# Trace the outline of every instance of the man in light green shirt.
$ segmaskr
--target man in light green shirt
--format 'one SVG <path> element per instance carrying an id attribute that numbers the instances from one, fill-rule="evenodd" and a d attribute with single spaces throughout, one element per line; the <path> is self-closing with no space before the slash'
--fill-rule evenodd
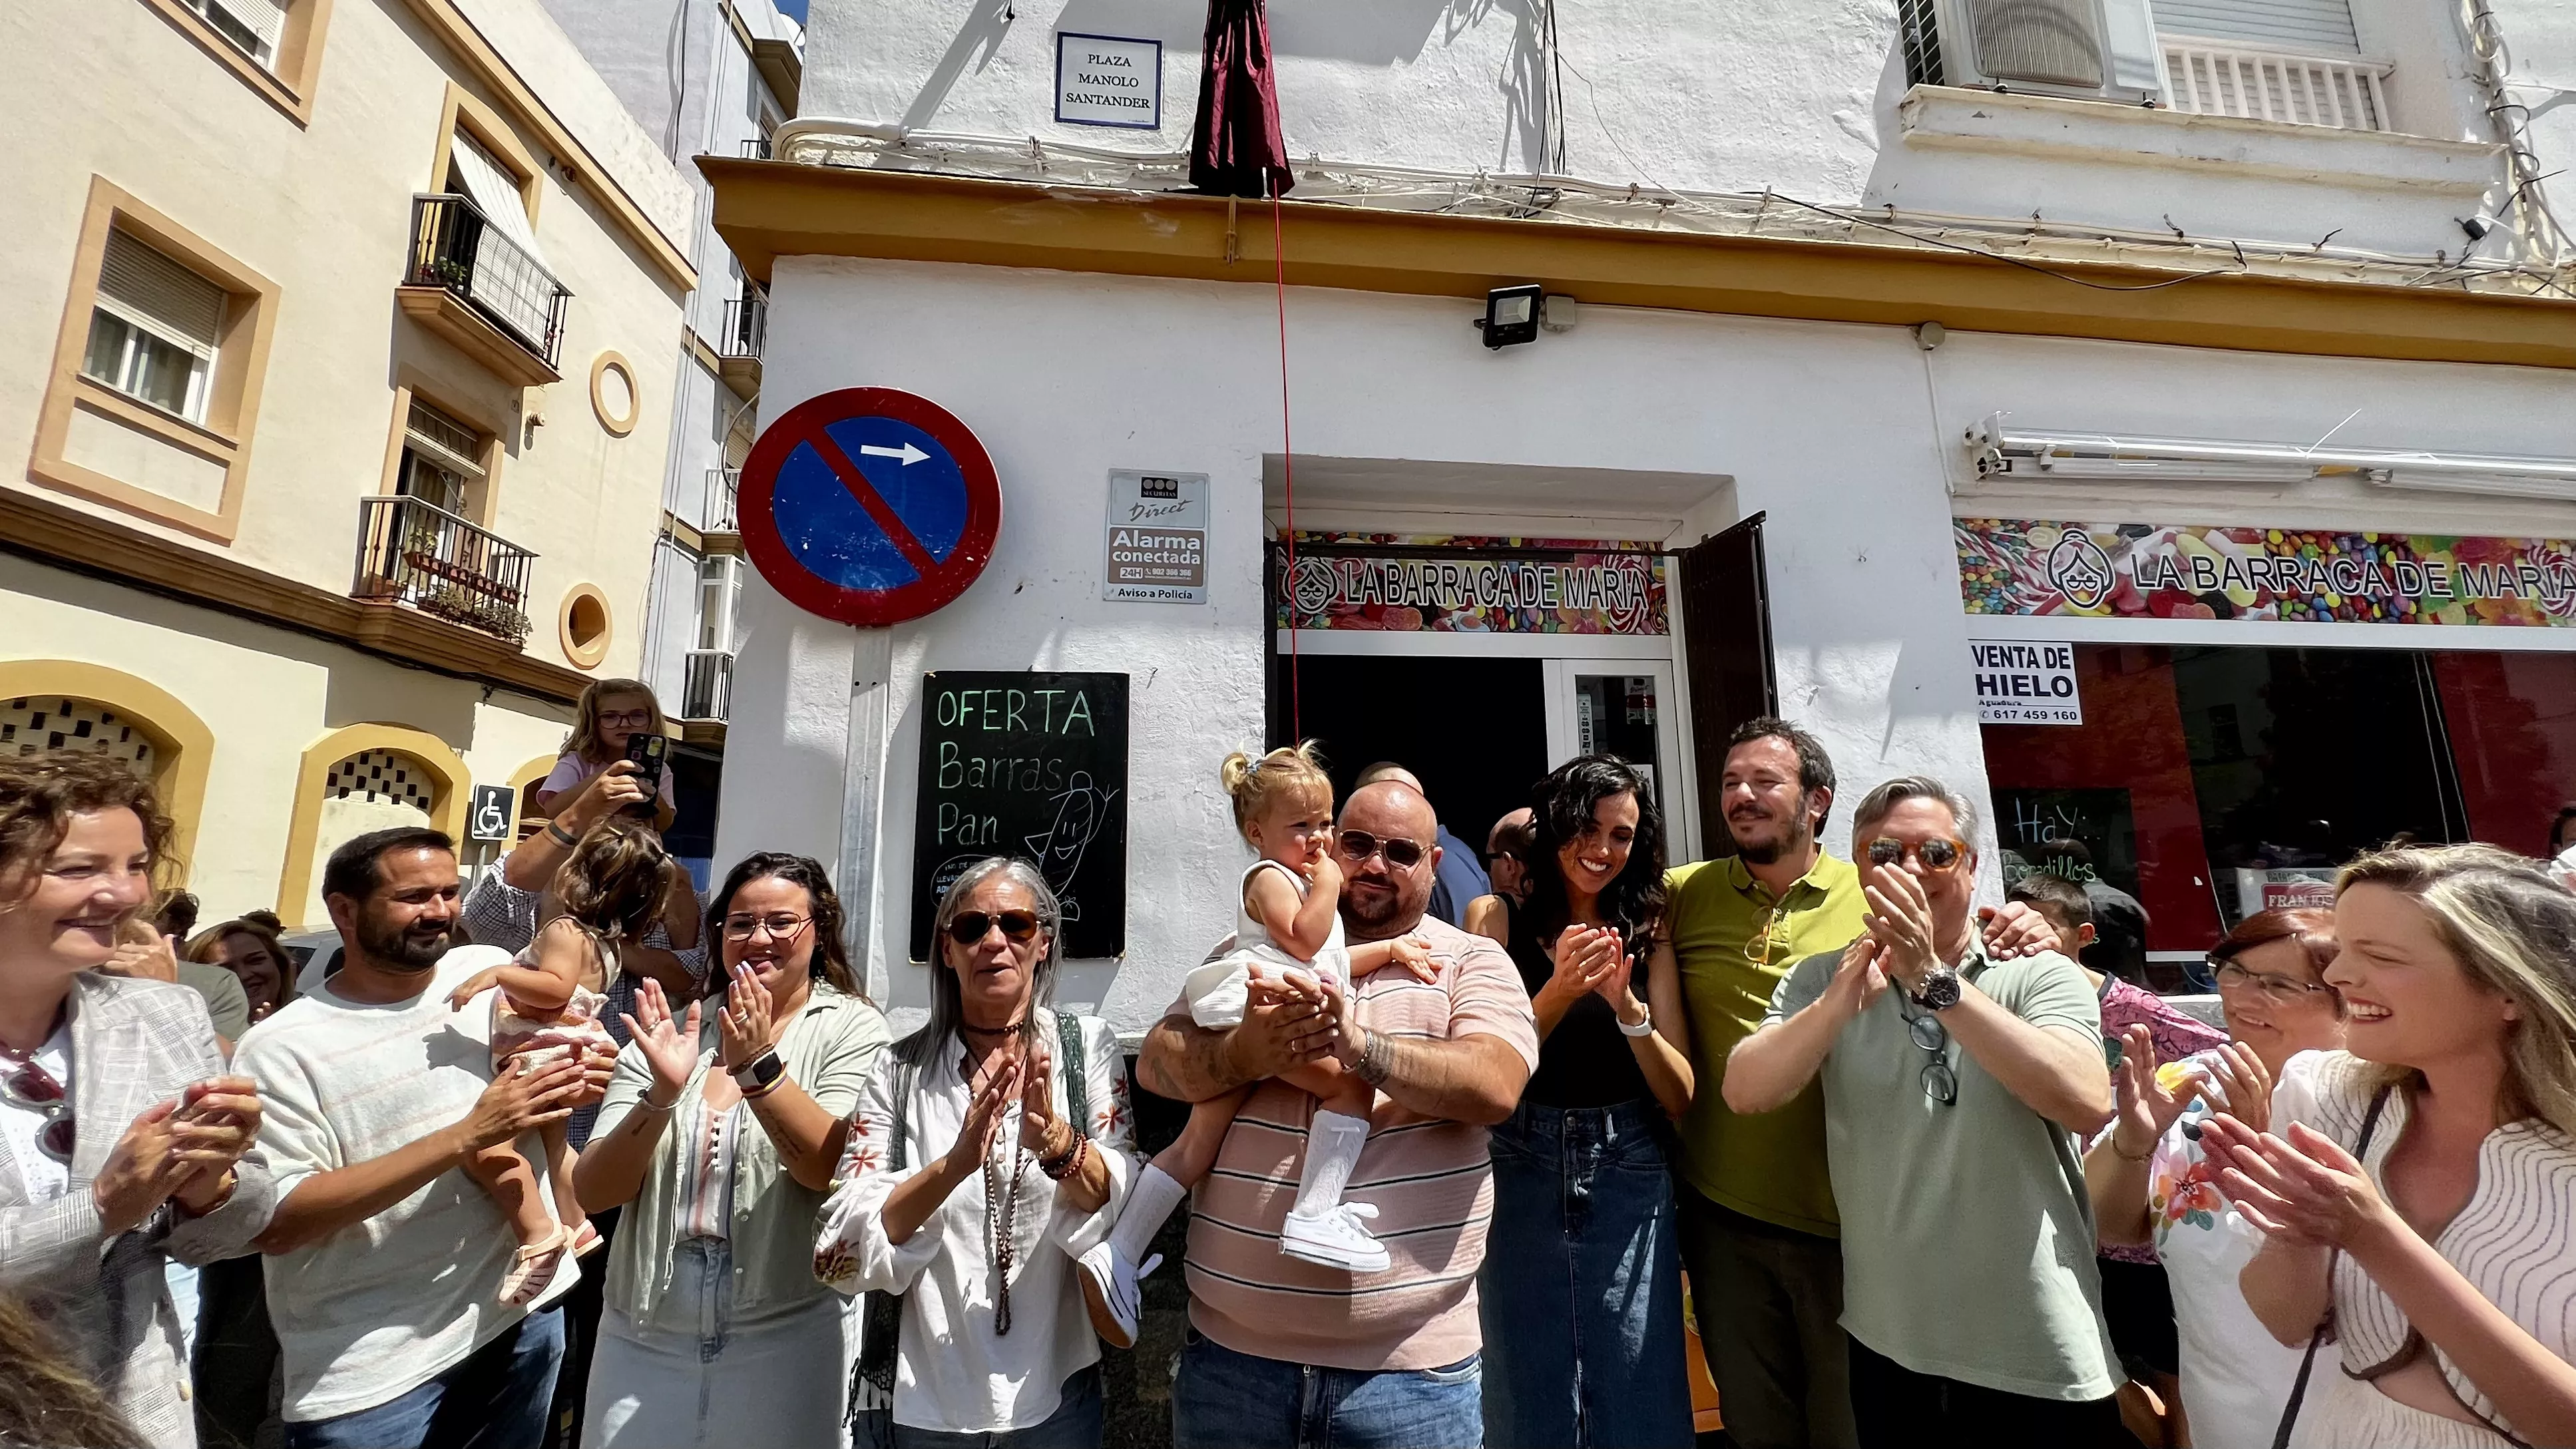
<path id="1" fill-rule="evenodd" d="M 1907 776 L 1874 789 L 1854 813 L 1870 921 L 1843 951 L 1801 959 L 1780 986 L 1761 1027 L 1732 1054 L 1722 1094 L 1739 1113 L 1774 1111 L 1821 1081 L 1832 1184 L 1843 1224 L 1843 1313 L 1859 1442 L 1868 1448 L 1925 1442 L 2102 1443 L 2118 1430 L 2119 1368 L 2099 1311 L 2092 1221 L 2075 1137 L 2108 1117 L 2111 1101 L 2096 998 L 2077 965 L 2052 951 L 2006 962 L 1990 958 L 1977 936 L 1972 812 L 1937 781 Z"/>

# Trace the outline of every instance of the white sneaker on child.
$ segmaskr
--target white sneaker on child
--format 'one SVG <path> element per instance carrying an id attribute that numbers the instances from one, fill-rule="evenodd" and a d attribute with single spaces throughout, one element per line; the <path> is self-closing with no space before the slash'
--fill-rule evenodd
<path id="1" fill-rule="evenodd" d="M 1362 1220 L 1376 1218 L 1377 1210 L 1370 1204 L 1345 1202 L 1312 1214 L 1291 1210 L 1286 1216 L 1281 1237 L 1281 1253 L 1304 1261 L 1355 1272 L 1385 1271 L 1392 1260 L 1382 1244 L 1362 1224 Z"/>
<path id="2" fill-rule="evenodd" d="M 1103 1241 L 1084 1253 L 1077 1261 L 1078 1275 L 1090 1320 L 1098 1336 L 1112 1348 L 1132 1348 L 1138 1336 L 1141 1307 L 1140 1282 L 1164 1262 L 1161 1254 L 1152 1256 L 1139 1268 L 1111 1243 Z"/>

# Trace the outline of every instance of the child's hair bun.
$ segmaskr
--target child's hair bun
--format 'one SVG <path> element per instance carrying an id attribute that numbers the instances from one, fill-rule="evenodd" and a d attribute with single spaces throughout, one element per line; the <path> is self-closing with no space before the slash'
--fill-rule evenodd
<path id="1" fill-rule="evenodd" d="M 1232 752 L 1220 764 L 1220 782 L 1233 801 L 1233 814 L 1239 831 L 1265 811 L 1273 798 L 1291 792 L 1320 794 L 1329 810 L 1333 795 L 1330 777 L 1323 765 L 1315 741 L 1309 739 L 1291 747 L 1281 747 L 1256 758 L 1243 751 Z"/>

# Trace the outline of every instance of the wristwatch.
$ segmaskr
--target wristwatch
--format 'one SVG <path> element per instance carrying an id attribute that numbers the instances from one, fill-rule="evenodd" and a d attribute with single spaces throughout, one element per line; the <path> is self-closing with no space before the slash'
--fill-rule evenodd
<path id="1" fill-rule="evenodd" d="M 767 1090 L 785 1075 L 786 1069 L 775 1047 L 771 1047 L 751 1061 L 733 1070 L 730 1074 L 746 1096 L 756 1096 Z"/>
<path id="2" fill-rule="evenodd" d="M 1622 1034 L 1631 1038 L 1641 1038 L 1651 1035 L 1654 1030 L 1650 1006 L 1640 1003 L 1645 1008 L 1638 1023 L 1633 1027 L 1624 1020 L 1613 1017 Z"/>
<path id="3" fill-rule="evenodd" d="M 1961 997 L 1961 978 L 1956 969 L 1946 966 L 1938 966 L 1925 975 L 1921 990 L 1909 993 L 1910 998 L 1917 1006 L 1936 1013 L 1957 1004 Z"/>

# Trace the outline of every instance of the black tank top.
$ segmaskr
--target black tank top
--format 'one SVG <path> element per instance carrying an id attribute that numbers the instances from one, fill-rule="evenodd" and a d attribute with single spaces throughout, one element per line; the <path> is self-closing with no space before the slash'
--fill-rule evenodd
<path id="1" fill-rule="evenodd" d="M 1576 1002 L 1542 1043 L 1538 1067 L 1529 1080 L 1522 1099 L 1529 1104 L 1557 1108 L 1595 1108 L 1651 1099 L 1651 1092 L 1612 1007 L 1595 992 Z M 1503 896 L 1507 925 L 1507 949 L 1533 999 L 1555 972 L 1546 948 L 1535 936 L 1530 917 Z M 1631 973 L 1631 990 L 1641 1001 L 1647 998 L 1648 941 L 1642 931 L 1623 925 L 1623 939 L 1637 959 Z"/>

